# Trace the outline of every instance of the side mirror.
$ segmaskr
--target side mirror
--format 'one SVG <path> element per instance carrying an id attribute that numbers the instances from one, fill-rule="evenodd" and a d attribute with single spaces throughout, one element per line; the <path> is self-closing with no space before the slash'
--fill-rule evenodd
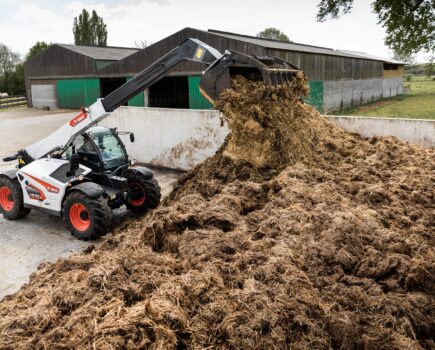
<path id="1" fill-rule="evenodd" d="M 79 169 L 80 163 L 80 158 L 78 154 L 72 154 L 69 160 L 69 170 L 66 174 L 67 177 L 75 176 L 78 169 Z"/>
<path id="2" fill-rule="evenodd" d="M 135 142 L 135 137 L 134 133 L 130 133 L 130 142 L 133 143 Z"/>

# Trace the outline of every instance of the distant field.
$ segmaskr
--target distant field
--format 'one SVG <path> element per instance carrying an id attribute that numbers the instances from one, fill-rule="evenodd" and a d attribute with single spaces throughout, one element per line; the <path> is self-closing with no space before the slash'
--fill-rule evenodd
<path id="1" fill-rule="evenodd" d="M 347 110 L 337 113 L 341 115 L 352 115 L 378 117 L 391 117 L 404 118 L 427 119 L 435 119 L 435 81 L 429 80 L 424 76 L 412 76 L 412 80 L 409 82 L 404 81 L 404 86 L 410 86 L 410 93 L 390 98 L 386 98 L 373 103 L 366 104 L 353 109 Z"/>

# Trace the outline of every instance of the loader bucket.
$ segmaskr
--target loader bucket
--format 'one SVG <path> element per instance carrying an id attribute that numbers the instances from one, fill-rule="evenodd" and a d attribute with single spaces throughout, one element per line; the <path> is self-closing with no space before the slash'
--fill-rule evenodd
<path id="1" fill-rule="evenodd" d="M 292 79 L 300 69 L 286 61 L 276 57 L 266 56 L 253 56 L 240 53 L 236 51 L 228 50 L 223 56 L 211 65 L 204 71 L 199 85 L 201 94 L 212 103 L 218 99 L 220 94 L 231 85 L 231 78 L 237 75 L 241 75 L 251 80 L 258 81 L 262 80 L 271 85 L 277 85 L 284 84 Z"/>

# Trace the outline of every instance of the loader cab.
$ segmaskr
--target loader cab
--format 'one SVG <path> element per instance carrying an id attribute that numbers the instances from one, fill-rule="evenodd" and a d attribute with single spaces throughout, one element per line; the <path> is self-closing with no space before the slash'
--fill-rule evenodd
<path id="1" fill-rule="evenodd" d="M 72 154 L 77 154 L 80 158 L 80 163 L 90 168 L 95 172 L 113 171 L 121 166 L 128 164 L 128 156 L 125 147 L 116 130 L 100 126 L 92 127 L 86 132 L 76 138 L 71 146 L 67 150 L 65 153 L 65 158 L 70 158 Z"/>

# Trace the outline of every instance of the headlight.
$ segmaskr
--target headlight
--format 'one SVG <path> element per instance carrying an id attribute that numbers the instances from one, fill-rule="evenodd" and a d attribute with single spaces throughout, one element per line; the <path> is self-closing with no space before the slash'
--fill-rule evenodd
<path id="1" fill-rule="evenodd" d="M 76 178 L 80 181 L 83 181 L 84 177 L 84 176 L 85 175 L 81 174 Z"/>
<path id="2" fill-rule="evenodd" d="M 130 165 L 132 165 L 132 166 L 136 164 L 136 160 L 135 159 L 131 159 L 133 160 L 130 160 Z"/>

